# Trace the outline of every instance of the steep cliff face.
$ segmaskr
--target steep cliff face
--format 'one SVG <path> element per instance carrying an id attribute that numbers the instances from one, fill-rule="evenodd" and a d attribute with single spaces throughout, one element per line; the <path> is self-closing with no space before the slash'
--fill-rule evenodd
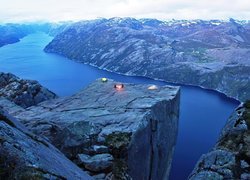
<path id="1" fill-rule="evenodd" d="M 0 96 L 8 99 L 12 101 L 18 105 L 23 107 L 25 108 L 30 106 L 35 105 L 43 101 L 56 98 L 57 97 L 54 93 L 43 87 L 36 81 L 30 80 L 25 80 L 21 79 L 10 73 L 0 73 Z"/>
<path id="2" fill-rule="evenodd" d="M 250 179 L 250 101 L 247 101 L 246 103 L 237 108 L 235 113 L 231 116 L 226 124 L 216 145 L 210 152 L 202 156 L 188 179 L 196 180 L 197 179 L 239 179 L 246 180 Z"/>
<path id="3" fill-rule="evenodd" d="M 0 105 L 0 179 L 74 179 L 91 180 L 92 178 L 84 172 L 78 167 L 64 156 L 61 152 L 48 142 L 45 140 L 31 133 L 14 118 L 4 112 L 2 107 Z"/>
<path id="4" fill-rule="evenodd" d="M 138 75 L 161 79 L 172 82 L 196 85 L 221 91 L 230 96 L 242 100 L 249 98 L 250 86 L 250 49 L 250 33 L 246 25 L 242 25 L 233 20 L 228 22 L 216 21 L 187 21 L 165 22 L 147 19 L 139 20 L 130 18 L 120 19 L 115 18 L 111 19 L 103 19 L 91 21 L 85 21 L 74 24 L 61 33 L 57 35 L 51 43 L 49 43 L 45 49 L 46 52 L 57 53 L 76 61 L 89 64 L 104 69 L 129 75 Z"/>
<path id="5" fill-rule="evenodd" d="M 68 157 L 85 170 L 89 171 L 92 176 L 105 178 L 109 179 L 113 178 L 118 179 L 165 179 L 168 177 L 177 134 L 179 109 L 179 87 L 165 86 L 150 90 L 147 85 L 124 84 L 123 89 L 119 89 L 114 88 L 115 82 L 111 80 L 104 82 L 98 80 L 78 93 L 70 97 L 62 98 L 43 102 L 38 105 L 25 109 L 18 107 L 11 102 L 5 99 L 0 99 L 0 104 L 5 104 L 5 110 L 7 110 L 22 122 L 25 126 L 36 134 L 46 137 L 50 142 L 56 146 Z"/>

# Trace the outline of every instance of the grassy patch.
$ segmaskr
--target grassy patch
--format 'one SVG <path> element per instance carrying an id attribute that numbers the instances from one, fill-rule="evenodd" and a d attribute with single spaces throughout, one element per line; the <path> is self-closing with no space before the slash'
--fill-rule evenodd
<path id="1" fill-rule="evenodd" d="M 128 176 L 127 171 L 128 170 L 127 159 L 128 147 L 130 143 L 132 133 L 119 132 L 115 132 L 115 133 L 110 134 L 106 137 L 105 142 L 114 158 L 114 161 L 112 170 L 113 178 L 116 179 L 127 179 Z"/>
<path id="2" fill-rule="evenodd" d="M 107 146 L 113 149 L 115 148 L 116 149 L 121 149 L 127 147 L 129 145 L 131 137 L 131 133 L 119 132 L 118 133 L 114 133 L 110 134 L 106 137 L 105 142 Z"/>

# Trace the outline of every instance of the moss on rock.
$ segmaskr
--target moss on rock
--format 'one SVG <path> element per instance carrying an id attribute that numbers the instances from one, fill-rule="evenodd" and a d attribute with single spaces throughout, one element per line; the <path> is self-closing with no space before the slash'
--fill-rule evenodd
<path id="1" fill-rule="evenodd" d="M 111 134 L 110 134 L 106 137 L 105 142 L 107 146 L 113 149 L 122 149 L 128 147 L 128 146 L 130 142 L 131 137 L 131 133 L 121 132 L 116 132 Z"/>
<path id="2" fill-rule="evenodd" d="M 248 109 L 250 109 L 250 100 L 246 100 L 245 104 L 244 102 L 244 107 Z"/>
<path id="3" fill-rule="evenodd" d="M 106 137 L 105 142 L 111 152 L 111 153 L 115 159 L 114 160 L 112 171 L 112 175 L 114 179 L 125 180 L 130 179 L 127 173 L 128 167 L 127 162 L 128 154 L 127 154 L 129 143 L 130 145 L 131 137 L 132 133 L 120 132 L 116 132 L 111 134 L 110 134 Z"/>

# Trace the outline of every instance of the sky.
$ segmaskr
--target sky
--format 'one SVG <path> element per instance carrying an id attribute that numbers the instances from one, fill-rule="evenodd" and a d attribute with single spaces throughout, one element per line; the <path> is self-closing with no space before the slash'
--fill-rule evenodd
<path id="1" fill-rule="evenodd" d="M 227 19 L 231 18 L 239 19 L 250 20 L 250 0 L 0 0 L 0 22 L 41 21 L 66 21 L 71 20 L 75 21 L 79 20 L 94 19 L 102 17 L 106 18 L 117 17 L 153 18 L 156 18 L 161 20 L 178 19 Z"/>

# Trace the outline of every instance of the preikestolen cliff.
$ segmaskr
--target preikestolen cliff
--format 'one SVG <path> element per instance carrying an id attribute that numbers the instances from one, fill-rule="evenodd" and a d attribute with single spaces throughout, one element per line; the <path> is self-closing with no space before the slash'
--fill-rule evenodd
<path id="1" fill-rule="evenodd" d="M 197 18 L 182 17 L 183 13 L 175 13 L 173 18 L 151 18 L 151 8 L 162 13 L 166 4 L 180 12 L 177 4 L 173 5 L 145 0 L 145 4 L 139 8 L 133 9 L 139 2 L 122 2 L 130 8 L 122 11 L 113 0 L 109 7 L 99 2 L 78 1 L 84 4 L 69 4 L 63 1 L 51 12 L 42 6 L 46 4 L 24 6 L 20 4 L 20 15 L 11 14 L 11 9 L 17 9 L 14 4 L 9 4 L 10 11 L 2 10 L 3 18 L 0 27 L 0 180 L 38 179 L 97 180 L 212 180 L 235 179 L 250 180 L 250 21 L 239 18 L 231 18 L 228 14 L 215 13 L 217 18 L 212 19 L 204 17 L 207 12 L 215 12 L 216 8 L 212 9 L 206 6 Z M 128 17 L 110 17 L 104 12 L 94 11 L 95 18 L 85 18 L 81 16 L 76 20 L 68 17 L 73 14 L 89 13 L 94 7 L 83 7 L 94 2 L 96 8 L 109 8 L 109 13 L 128 12 Z M 145 11 L 142 15 L 134 17 L 132 10 L 136 12 Z M 49 18 L 40 20 L 32 19 L 39 16 Z M 61 17 L 60 21 L 56 21 L 52 18 Z M 99 14 L 105 18 L 97 18 Z"/>

